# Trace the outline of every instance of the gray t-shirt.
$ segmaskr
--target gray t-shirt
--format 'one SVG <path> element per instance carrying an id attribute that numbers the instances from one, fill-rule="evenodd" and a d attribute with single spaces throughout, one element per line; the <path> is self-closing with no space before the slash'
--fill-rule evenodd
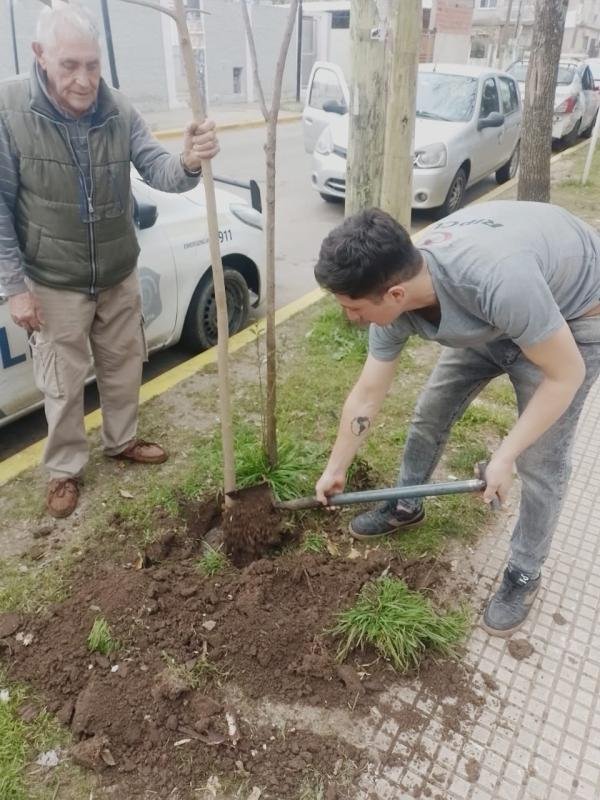
<path id="1" fill-rule="evenodd" d="M 451 347 L 478 347 L 498 338 L 509 338 L 521 347 L 531 346 L 547 339 L 568 320 L 575 319 L 600 302 L 600 235 L 591 227 L 562 208 L 549 204 L 515 201 L 492 201 L 463 209 L 438 222 L 418 245 L 428 265 L 441 312 L 439 325 L 428 321 L 417 312 L 404 313 L 388 326 L 370 325 L 369 350 L 374 357 L 383 361 L 393 360 L 400 352 L 409 336 L 415 334 Z"/>

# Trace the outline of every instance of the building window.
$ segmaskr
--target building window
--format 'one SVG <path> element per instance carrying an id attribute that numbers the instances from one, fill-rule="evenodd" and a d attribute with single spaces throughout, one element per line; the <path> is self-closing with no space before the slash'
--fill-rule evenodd
<path id="1" fill-rule="evenodd" d="M 489 9 L 496 8 L 497 6 L 497 0 L 478 0 L 478 7 L 482 9 Z"/>
<path id="2" fill-rule="evenodd" d="M 332 11 L 331 14 L 332 17 L 331 22 L 331 29 L 349 29 L 350 25 L 350 11 Z"/>
<path id="3" fill-rule="evenodd" d="M 242 94 L 241 82 L 242 84 L 242 77 L 243 67 L 233 67 L 233 94 Z"/>
<path id="4" fill-rule="evenodd" d="M 486 56 L 487 47 L 485 42 L 480 39 L 474 39 L 471 41 L 470 58 L 477 59 L 484 59 Z"/>

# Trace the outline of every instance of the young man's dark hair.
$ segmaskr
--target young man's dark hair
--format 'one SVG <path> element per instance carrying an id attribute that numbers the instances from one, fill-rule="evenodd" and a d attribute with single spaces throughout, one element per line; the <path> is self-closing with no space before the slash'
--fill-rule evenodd
<path id="1" fill-rule="evenodd" d="M 408 280 L 418 274 L 423 258 L 413 244 L 407 231 L 392 217 L 381 209 L 373 208 L 355 214 L 331 231 L 323 241 L 315 271 L 316 280 L 324 288 L 335 294 L 343 294 L 355 299 L 384 293 L 394 283 Z"/>

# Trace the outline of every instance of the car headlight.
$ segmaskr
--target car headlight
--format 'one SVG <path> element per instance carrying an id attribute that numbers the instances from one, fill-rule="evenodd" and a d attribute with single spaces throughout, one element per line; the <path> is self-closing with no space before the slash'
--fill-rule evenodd
<path id="1" fill-rule="evenodd" d="M 330 128 L 326 127 L 317 141 L 315 147 L 316 152 L 322 155 L 330 155 L 333 151 L 333 139 Z"/>
<path id="2" fill-rule="evenodd" d="M 263 221 L 262 214 L 250 206 L 242 204 L 231 204 L 229 208 L 232 214 L 243 223 L 258 229 L 263 229 Z"/>
<path id="3" fill-rule="evenodd" d="M 447 151 L 446 146 L 442 143 L 436 143 L 416 150 L 414 158 L 414 166 L 418 168 L 433 168 L 446 166 L 447 160 Z"/>

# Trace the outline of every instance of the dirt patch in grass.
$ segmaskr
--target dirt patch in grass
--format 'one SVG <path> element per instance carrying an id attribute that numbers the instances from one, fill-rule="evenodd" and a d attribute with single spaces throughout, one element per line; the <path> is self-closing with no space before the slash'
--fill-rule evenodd
<path id="1" fill-rule="evenodd" d="M 398 675 L 371 651 L 353 653 L 342 665 L 336 660 L 337 644 L 325 631 L 332 627 L 336 613 L 351 606 L 364 583 L 385 574 L 402 578 L 410 588 L 424 591 L 434 600 L 456 592 L 456 580 L 447 563 L 431 558 L 407 560 L 385 549 L 313 554 L 298 549 L 255 560 L 238 569 L 231 566 L 220 574 L 208 578 L 197 568 L 207 533 L 213 531 L 219 504 L 212 499 L 187 510 L 188 527 L 174 525 L 153 547 L 136 556 L 129 550 L 120 562 L 95 560 L 92 554 L 74 570 L 69 598 L 43 614 L 0 617 L 4 646 L 0 654 L 12 678 L 32 685 L 74 737 L 72 760 L 101 774 L 102 782 L 126 798 L 142 798 L 149 789 L 164 797 L 195 798 L 212 775 L 262 788 L 264 800 L 297 798 L 310 776 L 320 775 L 332 797 L 353 798 L 352 779 L 365 768 L 369 755 L 363 737 L 351 738 L 347 729 L 359 729 L 388 686 L 398 686 Z M 469 718 L 470 709 L 483 703 L 464 668 L 431 661 L 423 666 L 419 678 L 427 694 L 445 705 L 444 718 L 449 734 Z M 87 639 L 96 618 L 105 618 L 118 649 L 106 656 L 88 651 Z M 416 726 L 426 720 L 408 706 L 400 712 L 406 726 Z M 321 715 L 334 713 L 346 721 L 336 729 L 316 722 Z M 402 678 L 407 686 L 416 681 L 414 675 Z"/>

